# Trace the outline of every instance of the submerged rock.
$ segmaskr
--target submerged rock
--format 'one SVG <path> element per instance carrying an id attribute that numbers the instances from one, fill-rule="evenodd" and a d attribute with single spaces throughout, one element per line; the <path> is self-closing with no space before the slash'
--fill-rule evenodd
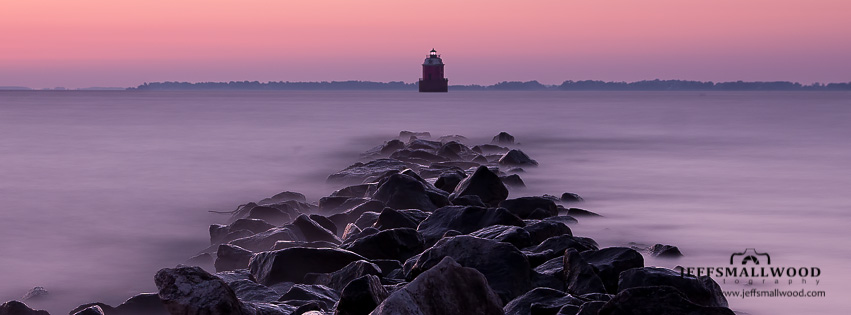
<path id="1" fill-rule="evenodd" d="M 29 301 L 40 300 L 46 298 L 49 294 L 49 292 L 43 287 L 38 286 L 40 287 L 35 287 L 31 289 L 23 295 L 22 300 L 23 301 Z"/>
<path id="2" fill-rule="evenodd" d="M 386 299 L 370 314 L 375 315 L 429 315 L 462 314 L 493 315 L 503 314 L 499 297 L 491 290 L 484 275 L 475 269 L 463 267 L 449 257 L 445 257 L 431 268 L 421 274 L 404 287 L 394 292 Z"/>
<path id="3" fill-rule="evenodd" d="M 498 161 L 499 165 L 510 166 L 537 166 L 538 162 L 532 159 L 522 151 L 517 149 L 512 149 L 500 157 Z"/>
<path id="4" fill-rule="evenodd" d="M 670 258 L 676 258 L 684 256 L 676 246 L 659 244 L 654 244 L 650 249 L 651 254 L 655 257 Z"/>
<path id="5" fill-rule="evenodd" d="M 492 142 L 494 144 L 505 145 L 509 145 L 514 144 L 515 140 L 515 138 L 511 135 L 506 132 L 500 132 L 499 134 L 493 137 Z"/>

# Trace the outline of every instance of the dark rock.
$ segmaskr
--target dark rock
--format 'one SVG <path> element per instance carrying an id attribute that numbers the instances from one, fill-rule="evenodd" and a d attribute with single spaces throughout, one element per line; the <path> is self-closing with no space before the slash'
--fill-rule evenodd
<path id="1" fill-rule="evenodd" d="M 229 281 L 225 281 L 234 292 L 239 299 L 244 302 L 272 302 L 277 300 L 282 295 L 267 287 L 250 280 L 240 279 L 242 280 Z"/>
<path id="2" fill-rule="evenodd" d="M 593 266 L 586 261 L 579 252 L 571 248 L 566 251 L 563 260 L 562 268 L 564 273 L 563 278 L 565 281 L 568 292 L 573 294 L 580 295 L 591 293 L 607 293 L 606 288 L 602 279 L 597 274 Z"/>
<path id="3" fill-rule="evenodd" d="M 506 315 L 546 314 L 556 314 L 563 305 L 581 305 L 584 301 L 578 299 L 564 292 L 549 288 L 535 288 L 518 297 L 507 304 L 503 309 Z M 537 305 L 536 312 L 533 312 L 533 305 Z"/>
<path id="4" fill-rule="evenodd" d="M 492 154 L 502 154 L 508 152 L 509 150 L 508 148 L 496 145 L 490 144 L 480 145 L 474 146 L 471 150 L 478 153 L 483 155 Z"/>
<path id="5" fill-rule="evenodd" d="M 573 248 L 580 252 L 588 250 L 595 250 L 598 248 L 596 242 L 589 238 L 577 237 L 569 235 L 562 235 L 553 237 L 547 239 L 540 244 L 536 246 L 524 249 L 523 250 L 526 255 L 529 256 L 537 253 L 544 254 L 544 258 L 543 262 L 556 257 L 562 256 L 568 248 Z"/>
<path id="6" fill-rule="evenodd" d="M 679 291 L 673 287 L 667 286 L 651 286 L 647 287 L 635 287 L 624 290 L 620 292 L 610 301 L 603 305 L 599 312 L 600 315 L 609 315 L 632 314 L 640 315 L 671 314 L 717 315 L 733 315 L 735 313 L 725 307 L 711 307 L 698 305 L 689 300 Z"/>
<path id="7" fill-rule="evenodd" d="M 48 311 L 38 310 L 34 310 L 30 308 L 25 304 L 19 301 L 15 301 L 14 300 L 0 304 L 0 315 L 49 315 Z"/>
<path id="8" fill-rule="evenodd" d="M 531 245 L 537 245 L 547 239 L 555 236 L 568 235 L 573 235 L 571 230 L 565 223 L 554 221 L 543 220 L 538 222 L 526 225 L 524 229 L 529 233 L 530 237 Z"/>
<path id="9" fill-rule="evenodd" d="M 248 219 L 259 219 L 274 225 L 279 225 L 287 223 L 292 219 L 289 214 L 276 208 L 265 206 L 258 206 L 252 208 L 249 212 Z"/>
<path id="10" fill-rule="evenodd" d="M 424 150 L 432 152 L 436 152 L 442 145 L 442 143 L 438 141 L 434 141 L 419 139 L 413 139 L 407 144 L 406 148 L 410 150 Z"/>
<path id="11" fill-rule="evenodd" d="M 521 198 L 505 200 L 499 203 L 499 207 L 505 208 L 505 209 L 523 219 L 529 218 L 532 213 L 537 209 L 542 209 L 545 213 L 547 217 L 557 216 L 558 212 L 556 205 L 553 201 L 540 197 L 521 197 Z"/>
<path id="12" fill-rule="evenodd" d="M 277 241 L 300 241 L 301 239 L 297 233 L 288 227 L 284 227 L 282 228 L 276 228 L 250 236 L 234 240 L 228 243 L 230 244 L 238 246 L 254 252 L 264 251 L 268 250 L 274 246 Z"/>
<path id="13" fill-rule="evenodd" d="M 85 310 L 94 306 L 98 307 L 106 314 L 111 314 L 109 315 L 116 314 L 125 315 L 124 313 L 120 313 L 116 312 L 114 307 L 111 306 L 104 303 L 98 302 L 93 303 L 87 303 L 79 306 L 70 311 L 68 315 L 76 315 Z M 164 314 L 168 314 L 164 307 L 161 303 Z M 131 313 L 131 315 L 137 315 L 132 313 Z M 143 314 L 138 314 L 141 315 Z"/>
<path id="14" fill-rule="evenodd" d="M 277 241 L 271 250 L 277 250 L 296 247 L 315 248 L 335 248 L 339 245 L 334 243 L 323 241 L 315 241 L 311 242 L 299 241 Z"/>
<path id="15" fill-rule="evenodd" d="M 478 167 L 482 164 L 474 161 L 466 162 L 468 161 L 450 161 L 448 162 L 437 162 L 429 164 L 429 168 L 455 169 L 459 169 L 464 170 L 471 168 Z"/>
<path id="16" fill-rule="evenodd" d="M 687 275 L 683 276 L 679 273 L 670 269 L 650 267 L 646 267 L 627 270 L 621 273 L 618 287 L 621 291 L 633 288 L 648 286 L 670 286 L 675 288 L 685 296 L 690 301 L 700 305 L 706 306 L 727 307 L 727 301 L 723 294 L 719 285 L 713 280 L 707 276 L 696 277 Z"/>
<path id="17" fill-rule="evenodd" d="M 369 211 L 368 212 L 364 212 L 361 216 L 357 218 L 354 223 L 358 226 L 370 227 L 374 225 L 380 215 L 380 213 Z"/>
<path id="18" fill-rule="evenodd" d="M 492 142 L 493 144 L 506 145 L 510 145 L 515 143 L 515 138 L 511 135 L 506 132 L 500 132 L 498 135 L 493 137 Z"/>
<path id="19" fill-rule="evenodd" d="M 512 149 L 500 157 L 498 161 L 499 165 L 510 166 L 536 166 L 539 164 L 534 160 L 532 159 L 520 150 Z"/>
<path id="20" fill-rule="evenodd" d="M 451 201 L 453 205 L 464 206 L 468 206 L 487 207 L 482 201 L 480 197 L 475 195 L 467 195 L 465 196 L 457 197 Z"/>
<path id="21" fill-rule="evenodd" d="M 228 244 L 218 245 L 215 263 L 215 269 L 217 272 L 228 271 L 239 269 L 244 269 L 248 267 L 249 261 L 254 253 L 239 246 Z"/>
<path id="22" fill-rule="evenodd" d="M 203 268 L 209 271 L 215 269 L 214 264 L 214 260 L 213 256 L 209 253 L 201 253 L 190 258 L 183 264 L 193 266 L 198 266 Z"/>
<path id="23" fill-rule="evenodd" d="M 115 308 L 115 314 L 122 315 L 167 315 L 168 311 L 157 293 L 141 293 L 130 298 Z M 104 309 L 105 313 L 112 314 L 110 309 Z"/>
<path id="24" fill-rule="evenodd" d="M 350 223 L 346 225 L 346 226 L 341 237 L 341 238 L 344 243 L 349 241 L 350 238 L 355 235 L 361 232 L 362 231 L 358 226 L 353 223 Z"/>
<path id="25" fill-rule="evenodd" d="M 512 174 L 512 175 L 505 176 L 501 176 L 500 178 L 505 185 L 509 187 L 514 187 L 521 188 L 526 187 L 525 183 L 523 181 L 520 176 L 516 174 Z"/>
<path id="26" fill-rule="evenodd" d="M 532 245 L 529 233 L 521 227 L 502 225 L 492 225 L 470 233 L 469 235 L 481 238 L 494 240 L 496 241 L 509 243 L 518 248 L 524 248 Z"/>
<path id="27" fill-rule="evenodd" d="M 364 260 L 361 260 L 350 263 L 341 269 L 329 274 L 324 274 L 319 278 L 322 283 L 318 283 L 329 287 L 337 291 L 342 290 L 348 283 L 357 278 L 359 278 L 365 275 L 381 275 L 381 270 L 379 266 L 373 263 Z"/>
<path id="28" fill-rule="evenodd" d="M 443 173 L 438 177 L 434 184 L 435 187 L 449 193 L 453 192 L 457 186 L 463 179 L 467 177 L 465 173 L 458 171 L 452 171 Z"/>
<path id="29" fill-rule="evenodd" d="M 399 150 L 391 154 L 390 158 L 402 161 L 406 161 L 410 162 L 414 161 L 422 160 L 430 162 L 440 162 L 449 161 L 449 158 L 432 153 L 435 151 L 427 150 L 416 150 L 402 149 L 404 150 Z"/>
<path id="30" fill-rule="evenodd" d="M 410 280 L 439 263 L 445 257 L 451 257 L 463 266 L 476 269 L 486 277 L 491 288 L 499 295 L 503 302 L 507 302 L 531 289 L 530 268 L 527 258 L 516 248 L 509 244 L 464 235 L 442 239 L 436 244 L 421 254 L 406 278 Z"/>
<path id="31" fill-rule="evenodd" d="M 367 197 L 368 193 L 375 184 L 360 184 L 358 185 L 348 186 L 344 188 L 335 191 L 331 193 L 330 197 L 362 198 Z"/>
<path id="32" fill-rule="evenodd" d="M 579 202 L 584 201 L 583 197 L 582 199 L 578 194 L 566 192 L 564 193 L 563 193 L 560 199 L 563 202 Z"/>
<path id="33" fill-rule="evenodd" d="M 561 222 L 565 224 L 571 224 L 579 222 L 574 218 L 570 216 L 566 215 L 558 215 L 560 216 L 556 216 L 545 218 L 544 220 L 548 221 Z"/>
<path id="34" fill-rule="evenodd" d="M 289 304 L 293 301 L 318 301 L 324 310 L 328 310 L 333 309 L 333 306 L 340 297 L 338 292 L 325 286 L 318 285 L 295 284 L 289 291 L 282 295 L 279 301 Z"/>
<path id="35" fill-rule="evenodd" d="M 317 314 L 315 313 L 323 314 L 322 311 L 326 308 L 321 303 L 314 301 L 308 301 L 307 303 L 299 305 L 293 312 L 292 315 L 301 315 L 310 313 Z"/>
<path id="36" fill-rule="evenodd" d="M 372 235 L 365 236 L 342 246 L 342 248 L 361 255 L 370 259 L 391 259 L 403 261 L 423 251 L 425 249 L 423 238 L 416 230 L 409 228 L 397 228 L 395 229 L 388 229 Z"/>
<path id="37" fill-rule="evenodd" d="M 336 306 L 335 315 L 366 315 L 371 312 L 389 296 L 389 292 L 383 287 L 378 277 L 368 274 L 353 280 L 341 291 L 340 299 Z"/>
<path id="38" fill-rule="evenodd" d="M 584 209 L 578 208 L 571 208 L 567 209 L 567 215 L 568 215 L 576 217 L 598 217 L 602 216 L 598 214 Z"/>
<path id="39" fill-rule="evenodd" d="M 385 208 L 384 203 L 376 200 L 370 200 L 336 214 L 332 215 L 328 217 L 336 226 L 344 226 L 357 220 L 363 213 L 368 212 L 379 212 Z"/>
<path id="40" fill-rule="evenodd" d="M 381 230 L 397 228 L 411 228 L 416 229 L 420 222 L 427 218 L 429 214 L 421 210 L 411 209 L 398 210 L 390 208 L 385 208 L 380 214 L 373 226 L 374 227 Z"/>
<path id="41" fill-rule="evenodd" d="M 329 183 L 358 184 L 363 183 L 367 178 L 379 176 L 389 171 L 400 171 L 408 167 L 404 162 L 392 159 L 378 159 L 365 163 L 358 162 L 336 173 L 330 175 L 327 180 Z"/>
<path id="42" fill-rule="evenodd" d="M 172 314 L 223 314 L 247 314 L 245 307 L 238 299 L 233 291 L 222 279 L 210 274 L 198 267 L 180 267 L 174 268 L 165 268 L 158 271 L 155 276 L 155 283 L 159 291 L 158 296 L 163 302 L 167 310 Z"/>
<path id="43" fill-rule="evenodd" d="M 577 315 L 598 315 L 600 310 L 606 302 L 602 301 L 590 301 L 583 304 L 574 314 Z"/>
<path id="44" fill-rule="evenodd" d="M 268 223 L 262 220 L 256 219 L 239 219 L 228 225 L 211 225 L 209 229 L 211 240 L 211 245 L 219 244 L 230 240 L 223 240 L 227 235 L 234 231 L 247 230 L 255 234 L 263 232 L 275 227 L 275 226 Z"/>
<path id="45" fill-rule="evenodd" d="M 587 294 L 583 294 L 578 297 L 582 299 L 583 299 L 587 301 L 609 301 L 615 295 L 604 293 L 589 293 Z"/>
<path id="46" fill-rule="evenodd" d="M 426 193 L 425 186 L 418 180 L 411 176 L 403 174 L 394 174 L 381 184 L 373 197 L 377 200 L 384 202 L 387 207 L 398 209 L 418 209 L 426 211 L 433 211 L 439 207 L 432 201 L 432 197 Z"/>
<path id="47" fill-rule="evenodd" d="M 577 315 L 577 314 L 581 308 L 581 306 L 572 305 L 568 304 L 569 305 L 565 305 L 560 309 L 558 311 L 555 315 Z M 587 315 L 596 315 L 596 313 L 591 313 Z M 589 302 L 585 302 L 583 305 L 588 303 Z"/>
<path id="48" fill-rule="evenodd" d="M 287 191 L 285 191 L 268 198 L 261 200 L 258 204 L 262 205 L 278 203 L 289 201 L 306 202 L 306 198 L 302 193 Z"/>
<path id="49" fill-rule="evenodd" d="M 524 226 L 524 222 L 519 218 L 506 210 L 501 208 L 487 208 L 468 206 L 448 206 L 436 210 L 418 226 L 417 231 L 421 233 L 425 241 L 426 245 L 432 244 L 442 237 L 448 230 L 455 230 L 464 234 L 472 232 L 488 226 L 497 225 L 505 225 Z"/>
<path id="50" fill-rule="evenodd" d="M 492 315 L 503 314 L 499 297 L 494 293 L 488 285 L 488 280 L 476 269 L 463 267 L 447 256 L 430 269 L 422 273 L 407 285 L 395 291 L 377 307 L 371 314 L 376 315 L 432 315 L 455 314 L 469 314 Z"/>
<path id="51" fill-rule="evenodd" d="M 676 246 L 659 244 L 656 244 L 649 249 L 651 253 L 654 257 L 671 258 L 676 258 L 684 256 Z"/>
<path id="52" fill-rule="evenodd" d="M 309 216 L 303 214 L 294 219 L 291 225 L 300 232 L 304 240 L 309 241 L 323 241 L 338 244 L 342 241 L 335 235 L 335 233 L 330 231 L 317 222 L 311 219 Z"/>
<path id="53" fill-rule="evenodd" d="M 593 266 L 596 273 L 602 281 L 608 292 L 613 293 L 618 292 L 618 278 L 621 272 L 634 268 L 639 268 L 644 267 L 644 260 L 642 255 L 638 252 L 630 248 L 620 247 L 609 247 L 598 250 L 585 251 L 580 253 L 581 257 L 589 264 Z M 590 292 L 581 292 L 584 293 L 592 293 Z"/>
<path id="54" fill-rule="evenodd" d="M 88 307 L 73 314 L 74 315 L 105 315 L 104 311 L 100 306 L 96 305 L 91 305 L 93 306 Z"/>
<path id="55" fill-rule="evenodd" d="M 469 140 L 465 137 L 461 135 L 445 135 L 440 137 L 437 139 L 443 143 L 453 141 L 461 143 Z"/>
<path id="56" fill-rule="evenodd" d="M 355 234 L 352 235 L 347 238 L 343 245 L 351 244 L 354 241 L 367 236 L 376 234 L 381 231 L 373 227 L 367 227 L 360 231 Z"/>
<path id="57" fill-rule="evenodd" d="M 249 264 L 249 269 L 257 282 L 266 286 L 281 282 L 301 282 L 307 273 L 329 273 L 341 269 L 351 262 L 365 259 L 364 257 L 346 250 L 326 248 L 301 248 L 297 247 L 280 250 L 258 253 L 254 255 Z"/>
<path id="58" fill-rule="evenodd" d="M 333 235 L 337 235 L 339 231 L 338 232 L 338 228 L 335 223 L 334 223 L 329 219 L 325 216 L 320 215 L 316 214 L 312 214 L 307 217 L 317 223 L 322 227 L 326 229 L 332 233 Z"/>
<path id="59" fill-rule="evenodd" d="M 386 276 L 392 272 L 393 270 L 402 268 L 402 264 L 399 260 L 385 259 L 374 259 L 369 261 L 375 264 L 380 268 L 382 277 Z"/>
<path id="60" fill-rule="evenodd" d="M 397 139 L 393 139 L 393 140 L 388 141 L 383 144 L 380 150 L 380 153 L 386 155 L 390 154 L 395 151 L 404 148 L 405 146 L 404 142 Z M 406 137 L 409 138 L 410 136 Z M 401 133 L 400 136 L 401 138 Z"/>
<path id="61" fill-rule="evenodd" d="M 471 162 L 479 164 L 485 164 L 489 163 L 489 161 L 485 156 L 481 155 L 476 155 L 471 161 Z"/>
<path id="62" fill-rule="evenodd" d="M 319 203 L 318 212 L 328 215 L 333 215 L 346 212 L 373 200 L 368 198 L 326 197 L 321 197 Z"/>
<path id="63" fill-rule="evenodd" d="M 494 173 L 484 166 L 480 166 L 473 174 L 460 182 L 450 197 L 450 200 L 459 197 L 469 195 L 476 195 L 487 205 L 495 206 L 508 197 L 509 192 L 498 176 Z"/>
<path id="64" fill-rule="evenodd" d="M 29 301 L 33 301 L 40 300 L 47 298 L 49 296 L 49 292 L 43 287 L 38 286 L 31 289 L 23 295 L 21 299 L 25 302 Z"/>

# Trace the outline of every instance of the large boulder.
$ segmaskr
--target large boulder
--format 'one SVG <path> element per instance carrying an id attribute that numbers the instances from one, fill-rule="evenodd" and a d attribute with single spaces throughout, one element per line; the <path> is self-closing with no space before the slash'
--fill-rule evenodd
<path id="1" fill-rule="evenodd" d="M 40 310 L 34 310 L 30 308 L 22 302 L 13 300 L 0 304 L 0 315 L 49 315 L 48 311 Z"/>
<path id="2" fill-rule="evenodd" d="M 537 166 L 538 163 L 520 150 L 512 149 L 500 157 L 498 163 L 505 166 Z"/>
<path id="3" fill-rule="evenodd" d="M 376 200 L 369 200 L 346 210 L 340 213 L 335 214 L 328 217 L 336 226 L 344 226 L 355 221 L 362 215 L 367 212 L 381 212 L 385 207 L 383 202 Z"/>
<path id="4" fill-rule="evenodd" d="M 529 219 L 531 214 L 533 214 L 537 209 L 541 209 L 545 217 L 558 216 L 558 210 L 555 203 L 551 200 L 541 197 L 523 197 L 519 198 L 505 200 L 499 203 L 499 207 L 505 208 L 512 213 L 523 219 Z M 542 217 L 537 218 L 542 220 Z"/>
<path id="5" fill-rule="evenodd" d="M 524 229 L 529 233 L 532 245 L 537 245 L 546 240 L 552 237 L 564 235 L 572 235 L 571 229 L 565 224 L 561 222 L 547 220 L 543 220 L 525 226 Z"/>
<path id="6" fill-rule="evenodd" d="M 700 305 L 706 306 L 727 307 L 727 301 L 723 294 L 719 285 L 711 278 L 707 276 L 696 277 L 694 276 L 683 275 L 671 269 L 650 267 L 644 267 L 627 270 L 621 273 L 617 288 L 621 291 L 632 288 L 648 286 L 670 286 L 675 288 L 683 294 L 690 301 Z"/>
<path id="7" fill-rule="evenodd" d="M 523 251 L 527 256 L 536 255 L 541 255 L 540 262 L 544 262 L 553 258 L 562 256 L 567 249 L 572 248 L 580 252 L 588 250 L 594 250 L 598 249 L 596 242 L 590 238 L 576 237 L 566 234 L 564 235 L 550 237 L 536 246 L 523 249 Z"/>
<path id="8" fill-rule="evenodd" d="M 398 209 L 418 209 L 426 211 L 432 211 L 438 208 L 427 193 L 425 187 L 420 181 L 413 177 L 405 174 L 393 174 L 383 182 L 373 196 L 377 200 L 384 202 L 387 207 Z"/>
<path id="9" fill-rule="evenodd" d="M 649 249 L 651 253 L 654 257 L 667 258 L 676 258 L 684 256 L 676 246 L 660 244 L 655 244 Z"/>
<path id="10" fill-rule="evenodd" d="M 378 265 L 364 260 L 360 260 L 351 263 L 339 270 L 332 273 L 320 274 L 308 274 L 305 278 L 314 278 L 313 283 L 324 285 L 338 291 L 342 290 L 348 283 L 357 278 L 367 275 L 382 275 L 382 270 Z"/>
<path id="11" fill-rule="evenodd" d="M 474 268 L 467 268 L 462 266 L 449 257 L 445 257 L 431 268 L 421 274 L 408 284 L 394 292 L 386 299 L 370 314 L 375 315 L 432 315 L 455 314 L 491 315 L 503 314 L 499 297 L 492 291 L 485 276 Z"/>
<path id="12" fill-rule="evenodd" d="M 411 228 L 416 229 L 419 224 L 428 217 L 429 213 L 415 209 L 408 209 L 398 210 L 390 208 L 385 208 L 381 212 L 373 226 L 378 229 L 383 230 L 397 228 Z"/>
<path id="13" fill-rule="evenodd" d="M 568 292 L 578 295 L 593 293 L 607 293 L 602 279 L 600 278 L 592 265 L 585 261 L 578 251 L 571 248 L 566 251 L 562 261 L 563 278 L 565 281 Z"/>
<path id="14" fill-rule="evenodd" d="M 290 225 L 295 230 L 299 232 L 303 236 L 303 240 L 308 241 L 323 241 L 337 244 L 341 243 L 340 239 L 334 233 L 327 229 L 317 222 L 312 219 L 307 215 L 302 214 L 295 219 Z"/>
<path id="15" fill-rule="evenodd" d="M 436 210 L 417 227 L 417 231 L 421 233 L 427 245 L 432 244 L 442 237 L 447 231 L 454 230 L 464 234 L 470 233 L 488 226 L 499 225 L 503 225 L 524 226 L 525 224 L 521 219 L 502 208 L 487 208 L 471 206 L 448 206 Z"/>
<path id="16" fill-rule="evenodd" d="M 247 279 L 240 279 L 229 281 L 225 280 L 228 285 L 234 292 L 239 299 L 244 302 L 265 303 L 276 301 L 281 295 L 272 289 Z"/>
<path id="17" fill-rule="evenodd" d="M 731 315 L 736 314 L 729 309 L 725 307 L 704 306 L 696 304 L 689 300 L 679 291 L 673 287 L 667 286 L 650 286 L 648 287 L 635 287 L 624 290 L 618 293 L 614 298 L 603 305 L 598 314 L 603 315 L 645 315 L 670 314 L 715 315 Z"/>
<path id="18" fill-rule="evenodd" d="M 361 255 L 370 259 L 390 259 L 403 261 L 425 250 L 423 237 L 415 230 L 410 228 L 397 228 L 381 231 L 374 234 L 361 237 L 349 243 L 343 245 L 342 248 Z"/>
<path id="19" fill-rule="evenodd" d="M 453 192 L 457 186 L 463 179 L 467 177 L 466 173 L 459 171 L 449 171 L 441 174 L 437 179 L 434 184 L 435 187 L 449 193 Z"/>
<path id="20" fill-rule="evenodd" d="M 249 261 L 254 253 L 238 246 L 229 244 L 221 244 L 217 250 L 215 264 L 215 268 L 217 272 L 228 271 L 239 269 L 244 269 L 248 267 Z"/>
<path id="21" fill-rule="evenodd" d="M 644 260 L 642 255 L 638 252 L 630 248 L 622 247 L 609 247 L 594 251 L 594 250 L 581 252 L 580 254 L 584 260 L 594 267 L 597 274 L 603 282 L 608 292 L 613 293 L 618 292 L 618 281 L 620 273 L 629 269 L 644 267 Z"/>
<path id="22" fill-rule="evenodd" d="M 223 225 L 215 224 L 210 226 L 209 231 L 211 239 L 211 245 L 219 244 L 223 242 L 227 242 L 233 239 L 227 240 L 226 236 L 236 231 L 247 230 L 254 234 L 263 232 L 275 227 L 275 226 L 259 219 L 239 219 L 228 225 Z"/>
<path id="23" fill-rule="evenodd" d="M 233 240 L 229 244 L 235 245 L 254 252 L 265 251 L 270 249 L 279 241 L 302 241 L 301 233 L 289 227 L 283 227 L 281 228 L 274 228 L 261 233 Z"/>
<path id="24" fill-rule="evenodd" d="M 414 264 L 406 278 L 410 280 L 436 265 L 446 257 L 450 257 L 463 266 L 476 269 L 486 277 L 490 286 L 500 297 L 504 304 L 531 289 L 530 266 L 526 256 L 512 245 L 505 243 L 464 235 L 445 238 L 421 254 Z"/>
<path id="25" fill-rule="evenodd" d="M 515 140 L 515 138 L 511 135 L 506 132 L 500 132 L 498 135 L 494 136 L 491 143 L 499 145 L 510 145 L 514 144 Z"/>
<path id="26" fill-rule="evenodd" d="M 371 312 L 389 296 L 389 292 L 383 287 L 379 278 L 374 275 L 368 274 L 351 281 L 342 289 L 339 300 L 335 307 L 334 315 L 366 315 Z"/>
<path id="27" fill-rule="evenodd" d="M 332 289 L 322 285 L 318 285 L 296 284 L 290 288 L 287 292 L 282 295 L 279 301 L 291 305 L 299 306 L 313 302 L 317 302 L 322 310 L 329 310 L 333 309 L 333 305 L 340 299 L 339 293 Z"/>
<path id="28" fill-rule="evenodd" d="M 521 227 L 505 225 L 495 225 L 482 228 L 469 234 L 471 236 L 503 242 L 511 244 L 518 248 L 524 248 L 532 245 L 531 238 L 528 232 Z"/>
<path id="29" fill-rule="evenodd" d="M 116 314 L 123 315 L 167 315 L 168 312 L 163 302 L 159 297 L 157 293 L 140 293 L 128 299 L 118 306 L 114 308 Z"/>
<path id="30" fill-rule="evenodd" d="M 365 163 L 358 162 L 336 173 L 330 175 L 327 180 L 330 183 L 353 184 L 359 184 L 370 178 L 378 177 L 390 171 L 400 171 L 407 168 L 406 163 L 393 159 L 378 159 Z"/>
<path id="31" fill-rule="evenodd" d="M 477 195 L 486 205 L 495 206 L 508 197 L 509 191 L 502 182 L 498 175 L 491 171 L 485 166 L 479 166 L 472 175 L 462 180 L 457 186 L 450 196 L 450 200 L 459 197 L 469 195 Z"/>
<path id="32" fill-rule="evenodd" d="M 169 312 L 174 315 L 208 314 L 212 315 L 243 314 L 249 314 L 244 304 L 239 300 L 231 288 L 220 278 L 210 274 L 199 267 L 180 267 L 174 268 L 165 268 L 158 271 L 155 276 L 154 280 L 159 291 L 158 295 Z"/>
<path id="33" fill-rule="evenodd" d="M 506 315 L 548 314 L 556 314 L 564 305 L 581 305 L 584 301 L 570 295 L 561 291 L 549 288 L 536 288 L 507 303 L 503 309 Z"/>
<path id="34" fill-rule="evenodd" d="M 346 250 L 329 248 L 306 248 L 296 247 L 279 250 L 258 253 L 254 255 L 249 264 L 249 269 L 257 282 L 268 286 L 281 282 L 302 282 L 307 273 L 328 273 L 336 271 L 354 261 L 367 259 L 362 256 Z"/>
<path id="35" fill-rule="evenodd" d="M 93 305 L 86 308 L 75 313 L 72 314 L 74 315 L 105 315 L 105 311 L 100 306 L 96 305 Z"/>

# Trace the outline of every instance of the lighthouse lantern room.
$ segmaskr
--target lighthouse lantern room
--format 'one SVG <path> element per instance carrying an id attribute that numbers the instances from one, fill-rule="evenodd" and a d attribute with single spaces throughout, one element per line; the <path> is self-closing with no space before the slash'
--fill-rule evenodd
<path id="1" fill-rule="evenodd" d="M 419 82 L 419 92 L 448 92 L 448 80 L 444 76 L 444 65 L 436 50 L 432 49 L 423 64 L 423 75 Z"/>

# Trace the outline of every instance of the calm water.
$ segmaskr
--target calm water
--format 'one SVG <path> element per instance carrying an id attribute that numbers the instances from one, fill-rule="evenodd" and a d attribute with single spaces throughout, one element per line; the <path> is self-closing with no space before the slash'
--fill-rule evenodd
<path id="1" fill-rule="evenodd" d="M 153 276 L 157 269 L 181 263 L 208 244 L 207 226 L 225 219 L 205 211 L 230 209 L 284 190 L 304 191 L 313 201 L 335 189 L 322 183 L 327 175 L 352 163 L 358 153 L 404 130 L 466 135 L 476 142 L 486 141 L 501 130 L 512 133 L 542 166 L 521 175 L 529 186 L 523 194 L 577 192 L 586 198 L 585 208 L 604 214 L 607 218 L 582 220 L 573 233 L 596 238 L 603 246 L 664 243 L 678 245 L 687 257 L 677 261 L 647 260 L 648 265 L 726 266 L 731 252 L 752 248 L 772 254 L 772 265 L 815 266 L 822 268 L 821 283 L 761 285 L 756 288 L 791 290 L 826 290 L 826 298 L 766 298 L 730 299 L 731 308 L 746 314 L 808 313 L 840 314 L 849 308 L 851 196 L 851 145 L 851 93 L 757 92 L 455 92 L 444 94 L 393 92 L 0 92 L 0 300 L 17 299 L 33 286 L 44 286 L 52 293 L 49 299 L 31 304 L 61 315 L 84 302 L 99 301 L 116 304 L 138 292 L 154 291 Z M 728 282 L 723 289 L 738 290 L 751 287 Z"/>

